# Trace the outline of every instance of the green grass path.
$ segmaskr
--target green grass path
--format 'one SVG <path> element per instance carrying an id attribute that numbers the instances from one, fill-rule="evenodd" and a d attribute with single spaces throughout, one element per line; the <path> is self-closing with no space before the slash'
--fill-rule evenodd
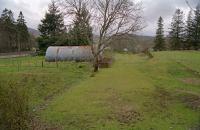
<path id="1" fill-rule="evenodd" d="M 194 108 L 199 106 L 196 104 L 189 105 L 186 99 L 200 96 L 200 84 L 186 83 L 182 81 L 186 78 L 190 78 L 200 80 L 198 76 L 176 62 L 179 62 L 186 66 L 190 65 L 195 71 L 200 72 L 200 52 L 163 52 L 161 53 L 155 53 L 153 59 L 148 59 L 144 57 L 137 55 L 116 54 L 115 58 L 115 62 L 112 68 L 102 70 L 94 77 L 89 78 L 59 95 L 52 101 L 47 109 L 41 112 L 42 119 L 50 123 L 63 126 L 63 129 L 70 130 L 89 129 L 116 130 L 120 129 L 141 130 L 186 130 L 197 127 L 200 123 L 200 116 L 199 109 Z"/>

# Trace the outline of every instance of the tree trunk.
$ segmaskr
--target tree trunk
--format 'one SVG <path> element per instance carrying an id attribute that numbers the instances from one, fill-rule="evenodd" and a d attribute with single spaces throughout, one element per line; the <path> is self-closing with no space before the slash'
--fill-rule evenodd
<path id="1" fill-rule="evenodd" d="M 22 51 L 21 50 L 21 48 L 20 37 L 18 33 L 17 38 L 18 48 L 18 52 Z"/>
<path id="2" fill-rule="evenodd" d="M 94 66 L 94 72 L 98 72 L 99 68 L 99 59 L 97 55 L 94 59 L 94 63 L 93 68 Z"/>

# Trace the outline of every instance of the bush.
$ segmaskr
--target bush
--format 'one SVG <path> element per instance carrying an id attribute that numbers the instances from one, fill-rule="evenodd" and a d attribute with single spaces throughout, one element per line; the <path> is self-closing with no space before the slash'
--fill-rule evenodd
<path id="1" fill-rule="evenodd" d="M 29 127 L 31 119 L 31 115 L 29 110 L 28 95 L 27 90 L 23 87 L 20 86 L 15 83 L 11 83 L 13 82 L 9 83 L 0 84 L 0 128 L 4 130 L 25 130 L 29 129 Z"/>

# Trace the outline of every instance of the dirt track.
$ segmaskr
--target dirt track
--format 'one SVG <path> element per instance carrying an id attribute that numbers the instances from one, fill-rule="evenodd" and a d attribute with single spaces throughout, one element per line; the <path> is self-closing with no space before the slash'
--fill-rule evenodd
<path id="1" fill-rule="evenodd" d="M 5 58 L 11 58 L 22 57 L 31 55 L 33 53 L 31 51 L 27 51 L 25 52 L 20 52 L 6 53 L 0 53 L 0 59 Z"/>

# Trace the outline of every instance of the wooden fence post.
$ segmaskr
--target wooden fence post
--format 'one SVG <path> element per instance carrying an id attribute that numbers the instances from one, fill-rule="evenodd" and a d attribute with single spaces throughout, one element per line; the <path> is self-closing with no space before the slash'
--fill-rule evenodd
<path id="1" fill-rule="evenodd" d="M 17 61 L 18 71 L 19 73 L 19 61 Z"/>
<path id="2" fill-rule="evenodd" d="M 58 69 L 58 62 L 56 60 L 56 65 Z"/>

